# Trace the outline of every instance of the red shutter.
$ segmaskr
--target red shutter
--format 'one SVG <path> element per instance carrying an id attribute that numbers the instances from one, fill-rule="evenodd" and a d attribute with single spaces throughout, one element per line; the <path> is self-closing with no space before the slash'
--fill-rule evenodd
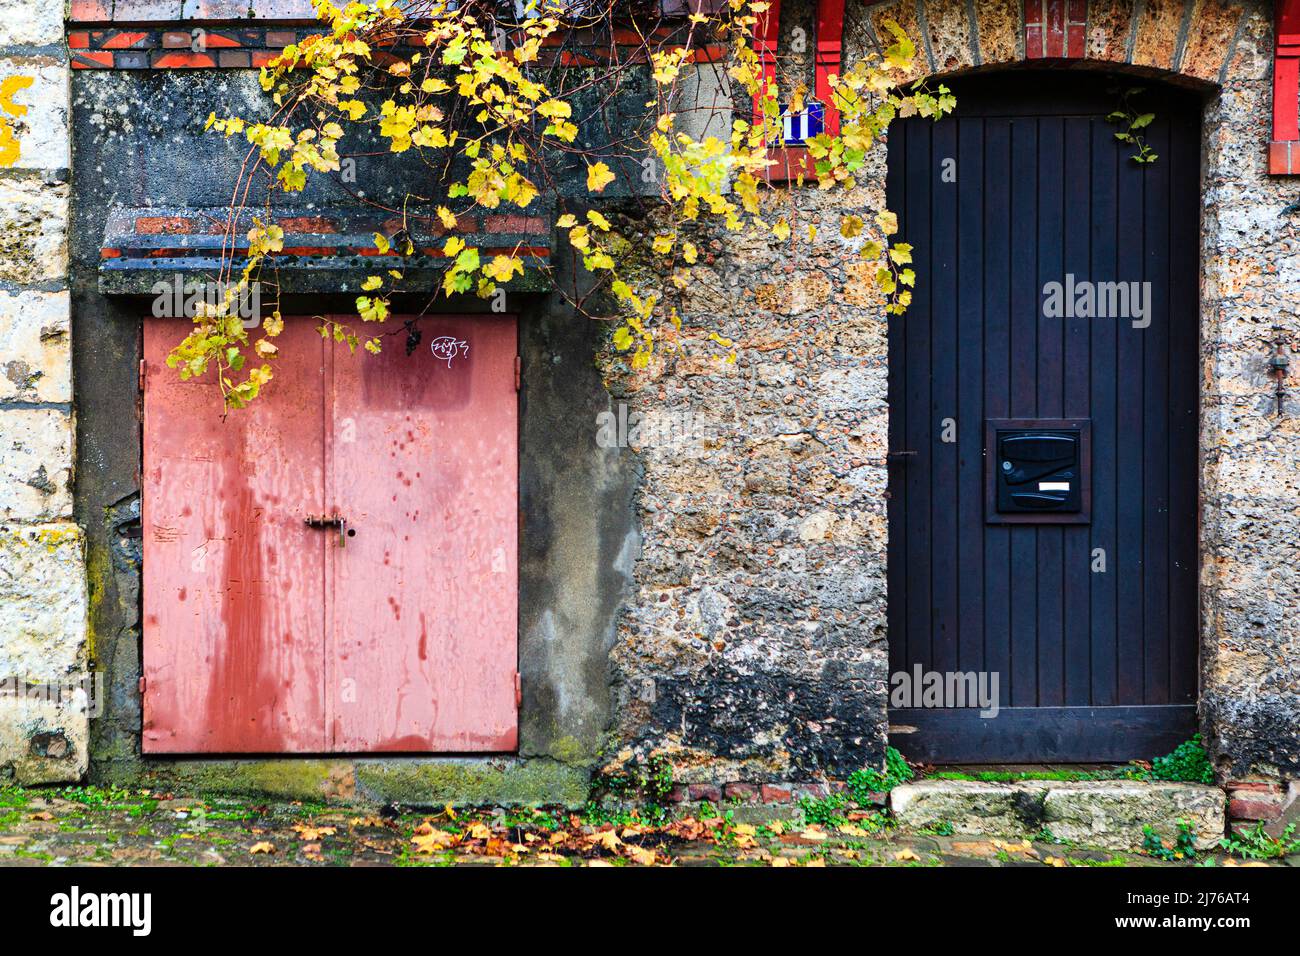
<path id="1" fill-rule="evenodd" d="M 310 319 L 287 321 L 274 382 L 252 406 L 221 418 L 220 400 L 210 380 L 182 384 L 164 359 L 183 331 L 175 320 L 145 320 L 144 533 L 145 752 L 498 752 L 516 749 L 517 585 L 517 464 L 516 323 L 511 317 L 423 319 L 424 340 L 408 358 L 401 333 L 387 337 L 382 356 L 349 356 L 319 338 Z"/>

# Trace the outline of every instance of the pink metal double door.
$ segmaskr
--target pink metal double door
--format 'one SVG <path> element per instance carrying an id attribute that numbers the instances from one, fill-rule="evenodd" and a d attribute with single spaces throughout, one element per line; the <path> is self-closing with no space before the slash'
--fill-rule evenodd
<path id="1" fill-rule="evenodd" d="M 146 753 L 509 752 L 517 745 L 517 457 L 516 324 L 514 318 L 441 317 L 422 319 L 424 340 L 409 358 L 395 333 L 380 356 L 349 355 L 319 337 L 313 319 L 287 320 L 274 382 L 253 405 L 222 418 L 220 398 L 211 380 L 181 382 L 164 360 L 182 332 L 173 320 L 145 320 L 144 473 L 144 749 Z"/>

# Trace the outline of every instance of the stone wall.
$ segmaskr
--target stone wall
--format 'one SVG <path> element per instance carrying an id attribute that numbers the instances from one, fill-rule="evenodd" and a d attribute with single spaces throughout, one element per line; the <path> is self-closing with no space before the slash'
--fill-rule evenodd
<path id="1" fill-rule="evenodd" d="M 1300 528 L 1300 369 L 1293 358 L 1283 416 L 1278 416 L 1267 362 L 1279 338 L 1294 353 L 1300 345 L 1300 218 L 1295 211 L 1300 185 L 1294 178 L 1268 176 L 1266 153 L 1271 107 L 1272 4 L 1251 3 L 1247 7 L 1221 93 L 1206 107 L 1203 191 L 1202 350 L 1202 713 L 1216 767 L 1225 777 L 1300 777 Z"/>
<path id="2" fill-rule="evenodd" d="M 69 195 L 68 66 L 63 40 L 62 5 L 26 0 L 5 0 L 0 6 L 0 79 L 23 75 L 33 81 L 12 98 L 27 110 L 11 120 L 21 147 L 17 163 L 0 171 L 0 398 L 0 682 L 0 783 L 10 780 L 26 783 L 76 780 L 87 767 L 86 597 L 82 534 L 72 518 L 73 466 L 72 369 L 67 271 L 67 228 Z M 29 683 L 41 688 L 35 697 L 26 694 Z"/>
<path id="3" fill-rule="evenodd" d="M 662 357 L 643 373 L 631 374 L 610 357 L 612 388 L 642 426 L 670 423 L 642 441 L 644 550 L 613 658 L 619 705 L 611 767 L 655 751 L 671 757 L 679 780 L 702 785 L 726 781 L 804 780 L 878 762 L 886 742 L 885 489 L 887 347 L 883 315 L 867 284 L 832 237 L 814 245 L 715 240 L 703 284 L 687 308 L 739 345 L 735 366 L 714 364 L 700 328 L 683 333 L 689 354 Z M 894 0 L 879 4 L 848 4 L 844 68 L 873 46 L 889 18 L 919 39 L 916 78 L 1019 65 L 1121 70 L 1205 89 L 1202 305 L 1202 726 L 1220 775 L 1273 777 L 1300 773 L 1300 433 L 1295 389 L 1277 418 L 1266 364 L 1278 334 L 1294 348 L 1299 340 L 1295 181 L 1268 176 L 1272 10 L 1270 2 L 1099 0 L 1066 6 L 989 0 Z M 841 213 L 874 211 L 883 202 L 883 145 L 859 188 L 848 194 L 796 189 L 771 199 L 834 238 Z M 808 4 L 786 4 L 782 12 L 782 43 L 796 26 L 812 27 Z M 1060 32 L 1043 19 L 1060 14 Z"/>

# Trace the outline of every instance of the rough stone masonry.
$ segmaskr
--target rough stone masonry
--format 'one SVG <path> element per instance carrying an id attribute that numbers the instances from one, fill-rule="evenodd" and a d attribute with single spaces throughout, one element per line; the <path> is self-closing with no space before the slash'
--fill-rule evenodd
<path id="1" fill-rule="evenodd" d="M 606 641 L 604 604 L 590 617 L 569 613 L 563 656 L 542 612 L 520 646 L 581 661 L 583 678 L 537 714 L 582 712 L 581 767 L 606 720 L 604 651 L 612 643 L 611 757 L 659 752 L 672 758 L 677 780 L 695 785 L 820 779 L 878 761 L 887 742 L 885 617 L 887 374 L 886 322 L 864 266 L 834 243 L 838 219 L 852 209 L 868 217 L 883 204 L 884 150 L 877 147 L 856 190 L 827 194 L 798 188 L 771 201 L 794 204 L 828 236 L 796 259 L 776 242 L 703 240 L 713 272 L 690 289 L 689 311 L 739 343 L 737 364 L 720 368 L 705 345 L 632 376 L 612 357 L 602 368 L 613 396 L 667 438 L 617 460 L 620 490 L 634 459 L 644 473 L 636 517 L 642 548 L 608 548 L 635 579 L 618 610 L 618 635 Z M 1296 181 L 1268 176 L 1267 155 L 1273 8 L 1267 0 L 1092 0 L 1070 58 L 1199 87 L 1205 91 L 1202 235 L 1201 718 L 1221 779 L 1263 776 L 1277 792 L 1300 771 L 1300 472 L 1294 373 L 1284 416 L 1275 418 L 1267 362 L 1277 336 L 1297 342 Z M 0 611 L 0 678 L 68 685 L 82 679 L 89 659 L 82 532 L 71 519 L 74 430 L 67 274 L 69 83 L 60 4 L 0 0 L 0 76 L 28 75 L 19 164 L 0 174 Z M 920 39 L 917 77 L 1023 64 L 1033 30 L 1024 5 L 1004 0 L 890 0 L 848 4 L 845 65 L 873 47 L 887 17 Z M 135 379 L 134 326 L 122 323 L 112 348 L 79 307 L 79 328 L 96 330 L 80 347 L 111 371 L 79 386 L 88 438 L 81 449 L 83 520 L 91 531 L 126 519 L 104 503 L 130 501 L 136 448 L 112 462 L 115 441 L 133 429 L 124 384 Z M 0 778 L 28 783 L 76 779 L 87 767 L 87 717 L 80 706 L 0 697 Z M 155 102 L 202 119 L 210 105 L 204 89 L 231 77 L 208 69 L 145 79 L 180 62 L 165 50 L 82 50 L 81 65 L 110 71 L 84 87 Z M 129 617 L 119 613 L 115 685 L 120 691 L 122 765 L 137 770 L 138 656 Z M 112 133 L 77 123 L 86 141 L 78 200 L 113 201 L 108 179 L 124 166 L 85 161 Z M 799 22 L 811 30 L 811 5 L 789 2 L 783 9 L 783 37 Z M 104 224 L 91 216 L 76 237 L 94 259 Z M 536 659 L 524 653 L 525 709 L 537 694 Z M 556 545 L 554 563 L 575 580 L 585 567 Z M 177 17 L 136 9 L 112 8 L 123 22 Z M 568 737 L 549 731 L 546 753 L 563 759 Z M 218 65 L 257 63 L 239 50 L 224 50 Z M 575 405 L 550 386 L 556 421 Z M 311 771 L 309 762 L 281 761 L 269 770 Z M 140 125 L 162 151 L 162 126 Z M 207 781 L 228 786 L 231 769 L 223 766 Z M 97 623 L 102 652 L 117 639 Z M 431 778 L 418 775 L 412 787 L 428 796 Z M 537 353 L 558 363 L 559 348 L 537 346 Z M 95 755 L 107 764 L 120 755 L 101 745 Z M 556 593 L 578 594 L 566 576 Z M 94 611 L 111 605 L 98 589 Z M 86 496 L 96 483 L 114 492 Z"/>
<path id="2" fill-rule="evenodd" d="M 613 658 L 618 695 L 616 764 L 653 751 L 670 754 L 681 780 L 702 785 L 728 781 L 801 780 L 878 760 L 886 743 L 886 469 L 888 353 L 883 312 L 862 266 L 824 237 L 791 253 L 781 242 L 716 241 L 687 308 L 739 343 L 738 362 L 727 367 L 661 354 L 644 372 L 614 377 L 617 399 L 648 420 L 676 415 L 688 428 L 655 430 L 670 438 L 644 450 L 643 549 Z M 1300 468 L 1294 376 L 1284 415 L 1277 417 L 1267 363 L 1277 339 L 1297 343 L 1296 180 L 1268 175 L 1273 3 L 1092 1 L 1067 57 L 1204 90 L 1201 227 L 1201 726 L 1221 780 L 1265 779 L 1275 790 L 1300 772 Z M 1033 65 L 1035 29 L 1023 5 L 996 0 L 892 0 L 847 4 L 845 68 L 874 47 L 888 18 L 919 40 L 914 76 L 938 78 L 980 68 Z M 854 210 L 869 219 L 883 204 L 885 147 L 877 143 L 860 186 L 847 193 L 797 189 L 773 199 L 834 237 L 840 215 Z M 783 4 L 780 36 L 813 29 L 811 3 Z M 693 357 L 708 351 L 705 342 L 687 342 Z"/>
<path id="3" fill-rule="evenodd" d="M 86 673 L 86 596 L 82 532 L 72 520 L 74 432 L 67 252 L 67 231 L 70 177 L 68 110 L 69 69 L 63 36 L 62 5 L 28 0 L 0 1 L 0 80 L 21 75 L 33 81 L 13 98 L 27 112 L 11 119 L 21 146 L 17 164 L 0 172 L 0 783 L 15 781 L 26 784 L 79 779 L 87 768 L 88 717 L 84 680 Z"/>

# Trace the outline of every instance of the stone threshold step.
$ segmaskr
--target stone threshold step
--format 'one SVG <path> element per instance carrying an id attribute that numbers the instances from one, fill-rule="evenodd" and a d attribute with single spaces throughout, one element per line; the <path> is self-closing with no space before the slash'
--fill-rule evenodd
<path id="1" fill-rule="evenodd" d="M 1006 837 L 1034 836 L 1045 828 L 1057 839 L 1081 845 L 1120 850 L 1141 849 L 1145 826 L 1151 826 L 1166 844 L 1173 845 L 1181 820 L 1194 826 L 1197 850 L 1214 848 L 1225 833 L 1225 792 L 1217 787 L 1199 784 L 1124 780 L 1069 782 L 1034 780 L 1000 783 L 947 780 L 923 780 L 893 788 L 889 796 L 890 808 L 900 826 L 914 830 L 950 826 L 955 834 Z"/>

